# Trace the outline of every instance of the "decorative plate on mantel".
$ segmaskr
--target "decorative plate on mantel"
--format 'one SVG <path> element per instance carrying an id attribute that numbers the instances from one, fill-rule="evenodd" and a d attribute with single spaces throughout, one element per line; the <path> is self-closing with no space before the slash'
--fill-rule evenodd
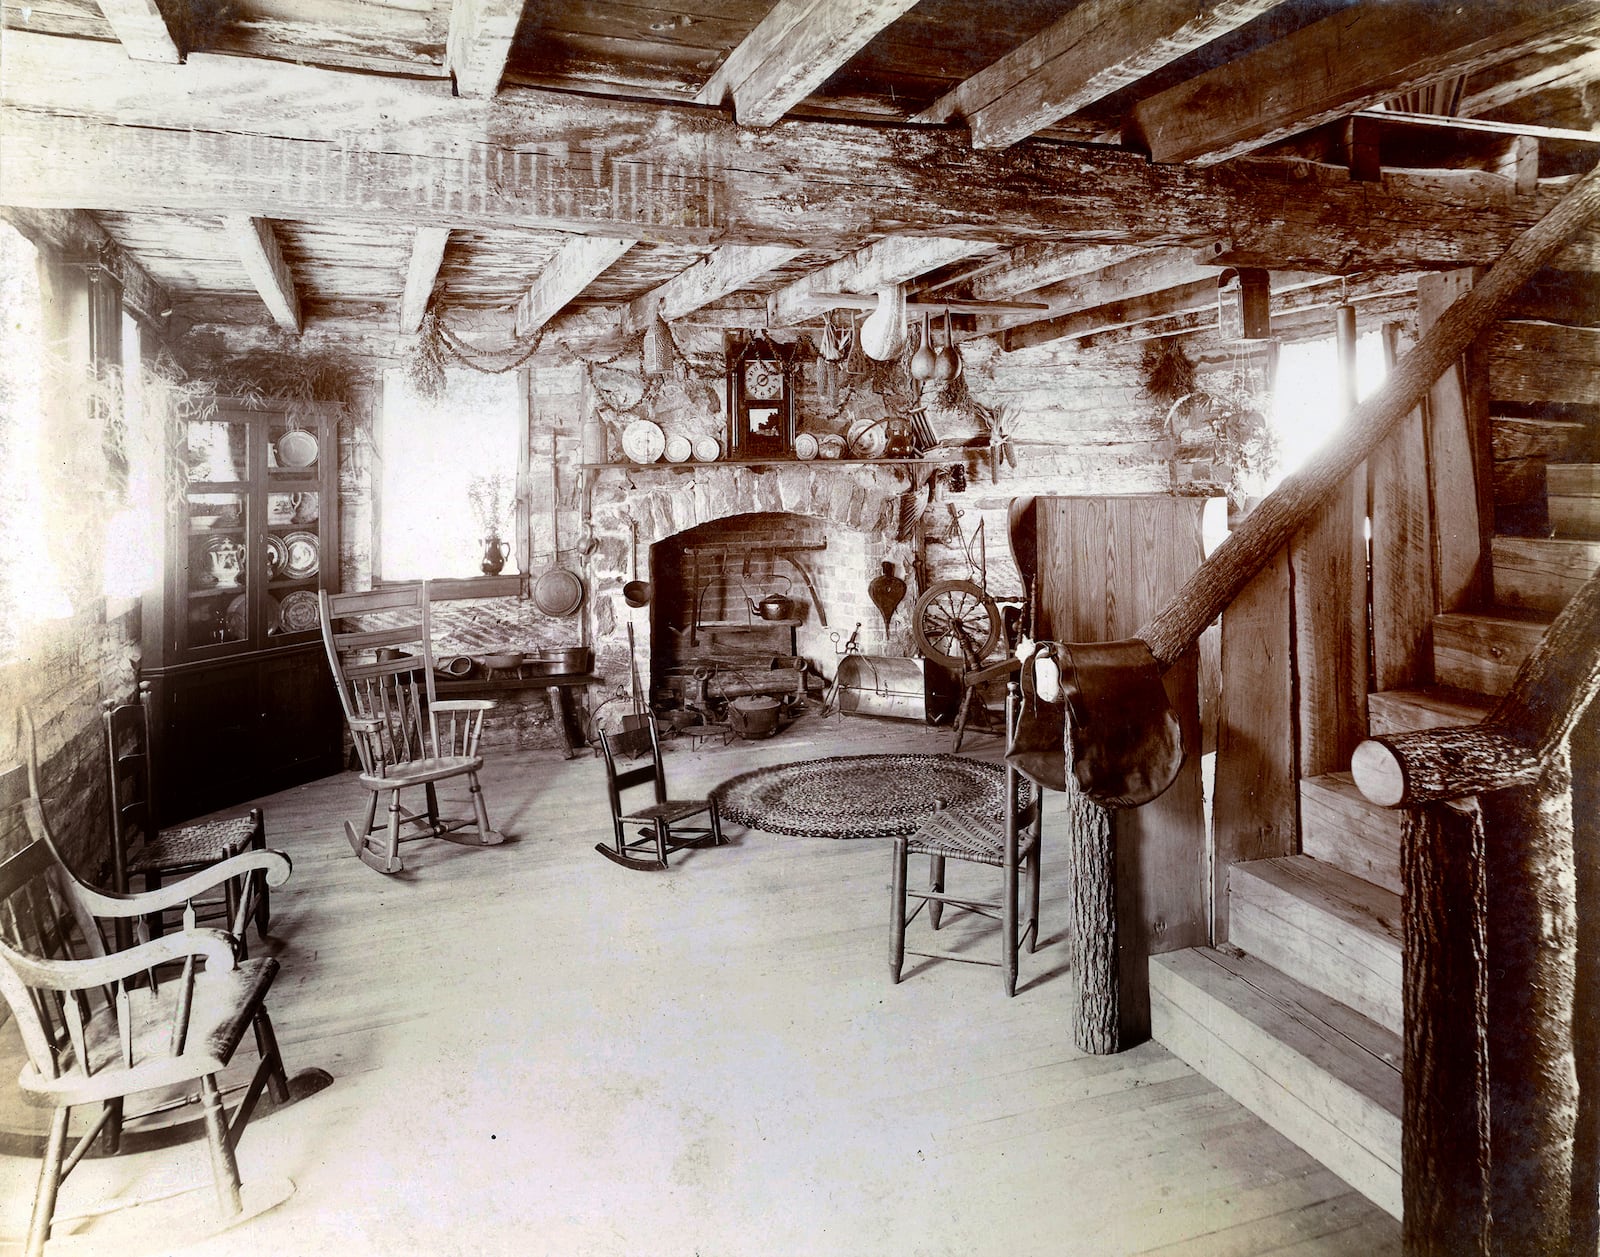
<path id="1" fill-rule="evenodd" d="M 693 447 L 689 438 L 681 434 L 675 434 L 666 440 L 664 448 L 664 455 L 668 462 L 679 463 L 686 462 L 692 457 Z"/>
<path id="2" fill-rule="evenodd" d="M 703 462 L 716 462 L 721 454 L 721 445 L 715 437 L 707 435 L 696 439 L 693 444 L 693 454 L 696 461 Z"/>
<path id="3" fill-rule="evenodd" d="M 818 454 L 818 442 L 816 437 L 809 433 L 798 433 L 794 440 L 793 451 L 797 459 L 808 461 L 816 458 Z"/>
<path id="4" fill-rule="evenodd" d="M 658 425 L 649 420 L 638 419 L 633 421 L 624 429 L 621 440 L 622 450 L 629 461 L 643 464 L 657 462 L 665 451 L 666 438 Z"/>

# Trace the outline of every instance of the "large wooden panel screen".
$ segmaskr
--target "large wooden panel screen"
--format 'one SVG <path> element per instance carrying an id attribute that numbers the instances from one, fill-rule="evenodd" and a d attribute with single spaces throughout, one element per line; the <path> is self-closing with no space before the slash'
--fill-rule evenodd
<path id="1" fill-rule="evenodd" d="M 1057 640 L 1104 641 L 1126 639 L 1172 598 L 1203 559 L 1201 520 L 1205 499 L 1164 497 L 1040 498 L 1037 503 L 1039 637 Z M 1146 964 L 1148 955 L 1207 944 L 1206 849 L 1200 768 L 1197 655 L 1192 651 L 1164 674 L 1166 690 L 1181 718 L 1188 755 L 1176 781 L 1160 798 L 1140 808 L 1112 811 L 1116 852 L 1121 1041 L 1126 1045 L 1148 1037 L 1150 1016 Z"/>

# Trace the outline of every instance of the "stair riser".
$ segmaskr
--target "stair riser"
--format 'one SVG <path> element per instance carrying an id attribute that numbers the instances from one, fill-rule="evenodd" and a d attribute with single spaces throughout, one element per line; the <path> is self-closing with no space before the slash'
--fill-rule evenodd
<path id="1" fill-rule="evenodd" d="M 1373 692 L 1368 696 L 1369 736 L 1375 736 L 1439 728 L 1467 726 L 1478 723 L 1490 709 L 1490 704 L 1460 702 L 1441 699 L 1426 694 L 1401 691 Z"/>
<path id="2" fill-rule="evenodd" d="M 1403 891 L 1400 867 L 1400 837 L 1402 814 L 1396 810 L 1382 808 L 1366 800 L 1350 782 L 1336 789 L 1319 779 L 1301 781 L 1301 850 L 1307 854 L 1400 895 Z"/>
<path id="3" fill-rule="evenodd" d="M 1493 544 L 1493 579 L 1495 599 L 1501 605 L 1553 613 L 1559 612 L 1600 565 L 1600 541 L 1561 539 L 1495 537 Z"/>
<path id="4" fill-rule="evenodd" d="M 1400 1120 L 1344 1084 L 1269 1033 L 1206 994 L 1158 972 L 1153 965 L 1151 997 L 1152 1031 L 1157 1041 L 1396 1218 L 1401 1215 Z"/>
<path id="5" fill-rule="evenodd" d="M 1551 525 L 1557 534 L 1566 537 L 1595 538 L 1600 537 L 1600 498 L 1584 496 L 1568 496 L 1551 493 L 1548 499 Z"/>
<path id="6" fill-rule="evenodd" d="M 1235 866 L 1230 884 L 1230 942 L 1301 982 L 1353 1008 L 1399 1035 L 1403 1031 L 1402 972 L 1401 949 L 1397 940 L 1369 935 L 1329 912 L 1245 872 L 1244 866 Z"/>
<path id="7" fill-rule="evenodd" d="M 1545 625 L 1467 615 L 1437 616 L 1434 623 L 1434 656 L 1435 676 L 1439 683 L 1496 697 L 1504 695 L 1520 667 L 1542 638 Z"/>

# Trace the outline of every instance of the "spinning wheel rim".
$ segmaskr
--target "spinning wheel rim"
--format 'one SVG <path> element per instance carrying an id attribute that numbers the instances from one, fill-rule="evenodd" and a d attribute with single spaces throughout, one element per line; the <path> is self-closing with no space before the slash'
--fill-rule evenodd
<path id="1" fill-rule="evenodd" d="M 1000 637 L 1000 616 L 997 604 L 981 587 L 968 580 L 944 580 L 933 583 L 917 600 L 912 617 L 913 637 L 925 657 L 958 672 L 981 663 L 992 651 Z M 963 643 L 972 651 L 972 663 L 962 651 Z"/>

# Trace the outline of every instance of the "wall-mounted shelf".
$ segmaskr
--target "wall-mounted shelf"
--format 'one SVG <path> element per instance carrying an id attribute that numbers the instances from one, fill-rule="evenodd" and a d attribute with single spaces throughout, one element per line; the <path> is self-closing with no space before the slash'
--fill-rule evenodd
<path id="1" fill-rule="evenodd" d="M 665 471 L 681 473 L 724 467 L 759 469 L 775 467 L 857 465 L 908 465 L 941 464 L 960 458 L 965 451 L 958 449 L 952 449 L 942 455 L 901 458 L 848 458 L 830 459 L 820 458 L 805 460 L 792 458 L 782 459 L 771 458 L 746 460 L 720 459 L 714 462 L 687 461 L 680 463 L 661 462 L 649 463 L 613 462 L 580 464 L 583 470 L 597 470 L 618 469 L 632 471 Z"/>

